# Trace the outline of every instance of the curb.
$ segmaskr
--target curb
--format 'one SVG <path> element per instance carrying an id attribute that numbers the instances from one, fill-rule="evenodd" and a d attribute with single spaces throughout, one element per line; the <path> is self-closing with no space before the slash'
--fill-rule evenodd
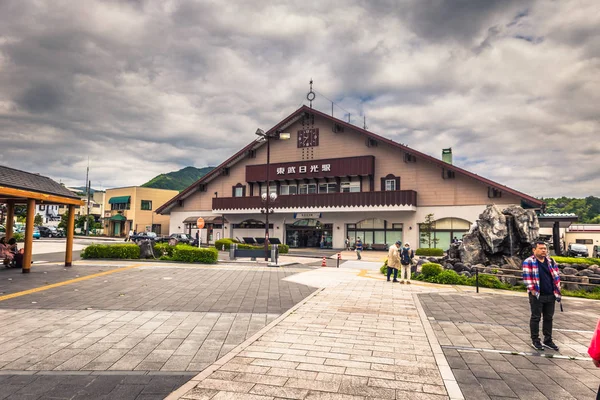
<path id="1" fill-rule="evenodd" d="M 311 299 L 324 290 L 324 288 L 319 288 L 294 306 L 281 315 L 276 319 L 222 357 L 209 366 L 182 386 L 168 395 L 164 400 L 178 400 L 189 391 L 195 387 L 199 381 L 201 381 L 205 379 L 218 369 L 236 356 L 274 327 L 286 318 L 292 313 Z"/>
<path id="2" fill-rule="evenodd" d="M 451 400 L 464 400 L 464 397 L 460 388 L 443 352 L 431 325 L 421 304 L 417 293 L 413 293 L 413 298 L 427 337 L 436 361 L 439 371 L 444 383 L 448 395 Z"/>

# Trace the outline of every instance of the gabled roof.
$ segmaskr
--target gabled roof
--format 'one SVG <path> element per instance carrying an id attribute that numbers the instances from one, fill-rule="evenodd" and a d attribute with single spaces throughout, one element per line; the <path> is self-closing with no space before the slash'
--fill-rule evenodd
<path id="1" fill-rule="evenodd" d="M 267 135 L 290 125 L 298 119 L 305 113 L 311 113 L 349 129 L 355 130 L 371 138 L 380 142 L 385 143 L 416 156 L 426 161 L 431 162 L 445 169 L 460 173 L 489 186 L 514 195 L 534 206 L 541 206 L 544 202 L 533 197 L 493 181 L 441 160 L 371 132 L 304 105 L 298 109 L 269 130 Z M 218 176 L 222 169 L 229 167 L 240 161 L 246 156 L 247 152 L 261 146 L 265 143 L 257 139 L 252 142 L 207 174 L 156 210 L 157 213 L 161 213 L 172 207 L 177 201 L 185 198 L 195 190 L 200 184 L 209 182 Z"/>
<path id="2" fill-rule="evenodd" d="M 47 177 L 41 175 L 19 170 L 4 166 L 0 166 L 0 186 L 29 191 L 65 197 L 79 200 L 79 198 L 76 194 L 57 182 Z"/>

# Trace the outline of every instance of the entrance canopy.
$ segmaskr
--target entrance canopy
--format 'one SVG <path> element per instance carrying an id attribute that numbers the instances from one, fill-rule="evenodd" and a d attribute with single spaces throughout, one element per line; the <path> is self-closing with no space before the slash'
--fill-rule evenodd
<path id="1" fill-rule="evenodd" d="M 196 224 L 198 218 L 203 218 L 206 225 L 207 224 L 215 224 L 219 225 L 223 223 L 223 217 L 221 216 L 216 216 L 212 215 L 214 216 L 196 216 L 188 217 L 182 222 L 185 224 Z M 226 218 L 224 222 L 227 222 Z"/>
<path id="2" fill-rule="evenodd" d="M 56 204 L 69 206 L 69 220 L 67 232 L 67 243 L 65 261 L 65 266 L 70 266 L 72 262 L 72 252 L 74 225 L 75 206 L 79 207 L 85 203 L 78 196 L 57 182 L 47 177 L 3 166 L 0 166 L 0 203 L 7 204 L 6 239 L 10 239 L 13 235 L 15 205 L 23 204 L 27 205 L 26 225 L 25 229 L 23 263 L 23 273 L 30 272 L 35 211 L 36 204 Z"/>

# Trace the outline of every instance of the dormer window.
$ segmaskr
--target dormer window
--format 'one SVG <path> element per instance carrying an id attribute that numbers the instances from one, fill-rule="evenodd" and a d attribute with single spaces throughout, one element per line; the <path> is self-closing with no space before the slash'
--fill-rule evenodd
<path id="1" fill-rule="evenodd" d="M 442 178 L 445 179 L 454 179 L 455 177 L 455 172 L 451 170 L 446 169 L 442 169 Z"/>

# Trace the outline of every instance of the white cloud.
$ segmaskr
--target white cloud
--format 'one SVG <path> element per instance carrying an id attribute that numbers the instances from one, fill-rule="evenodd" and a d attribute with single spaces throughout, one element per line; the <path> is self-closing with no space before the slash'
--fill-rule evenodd
<path id="1" fill-rule="evenodd" d="M 600 24 L 597 4 L 594 0 L 553 2 L 492 0 L 484 2 L 426 1 L 339 2 L 334 0 L 306 2 L 300 7 L 285 1 L 221 2 L 197 1 L 8 1 L 0 3 L 0 163 L 45 174 L 74 186 L 83 185 L 88 155 L 91 161 L 92 179 L 107 187 L 141 184 L 155 175 L 191 165 L 199 167 L 218 164 L 253 139 L 256 127 L 269 128 L 304 102 L 309 78 L 314 78 L 316 91 L 339 103 L 334 115 L 346 119 L 346 111 L 359 126 L 365 113 L 370 130 L 438 157 L 443 147 L 453 147 L 456 163 L 474 172 L 536 196 L 575 196 L 600 195 L 600 179 L 597 173 L 600 90 Z M 327 113 L 332 106 L 320 95 L 313 104 Z"/>

